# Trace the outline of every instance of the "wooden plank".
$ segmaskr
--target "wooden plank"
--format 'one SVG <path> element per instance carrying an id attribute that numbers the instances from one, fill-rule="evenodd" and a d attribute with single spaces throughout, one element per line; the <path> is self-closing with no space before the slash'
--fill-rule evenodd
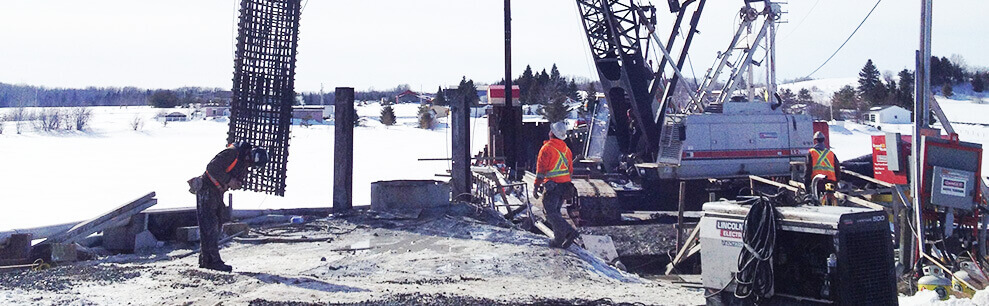
<path id="1" fill-rule="evenodd" d="M 679 186 L 678 209 L 677 219 L 676 236 L 676 248 L 679 249 L 683 246 L 683 237 L 684 217 L 686 185 L 686 181 L 680 181 Z"/>
<path id="2" fill-rule="evenodd" d="M 555 237 L 552 230 L 547 226 L 540 221 L 534 221 L 534 224 L 536 228 L 540 230 L 544 234 L 551 239 L 554 239 Z"/>
<path id="3" fill-rule="evenodd" d="M 81 223 L 66 231 L 52 236 L 45 240 L 44 243 L 63 243 L 76 242 L 89 235 L 103 230 L 119 223 L 128 221 L 131 217 L 152 206 L 157 204 L 157 200 L 153 199 L 156 193 L 152 192 L 148 194 L 88 221 Z"/>
<path id="4" fill-rule="evenodd" d="M 842 170 L 842 174 L 847 174 L 872 183 L 885 187 L 889 188 L 893 187 L 893 184 L 892 184 L 878 180 L 874 178 L 870 177 L 851 171 L 846 170 Z"/>
<path id="5" fill-rule="evenodd" d="M 675 268 L 682 260 L 688 256 L 688 253 L 693 252 L 693 246 L 696 240 L 700 230 L 700 226 L 696 226 L 691 232 L 686 241 L 684 246 L 678 250 L 677 254 L 668 266 L 666 273 L 667 275 L 672 273 Z M 700 248 L 700 244 L 697 244 L 697 251 L 699 252 Z"/>
<path id="6" fill-rule="evenodd" d="M 835 191 L 835 197 L 839 199 L 845 200 L 851 203 L 861 207 L 868 208 L 876 210 L 882 210 L 886 208 L 885 206 L 859 198 Z M 789 183 L 790 185 L 798 188 L 805 189 L 804 184 L 791 180 Z"/>
<path id="7" fill-rule="evenodd" d="M 773 186 L 780 188 L 783 188 L 791 191 L 792 192 L 796 192 L 799 190 L 793 186 L 789 186 L 784 184 L 773 181 L 768 179 L 753 175 L 749 175 L 750 180 Z"/>

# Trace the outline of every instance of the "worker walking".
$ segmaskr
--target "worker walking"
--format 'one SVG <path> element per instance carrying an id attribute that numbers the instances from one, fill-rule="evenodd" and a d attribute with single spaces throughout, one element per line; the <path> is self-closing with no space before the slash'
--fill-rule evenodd
<path id="1" fill-rule="evenodd" d="M 220 217 L 224 215 L 223 195 L 228 189 L 236 190 L 241 188 L 250 167 L 258 168 L 264 167 L 268 160 L 268 155 L 265 149 L 253 146 L 245 141 L 230 145 L 225 149 L 217 154 L 209 163 L 201 179 L 201 185 L 196 191 L 197 203 L 197 216 L 200 233 L 200 240 L 201 250 L 199 260 L 199 268 L 230 272 L 232 267 L 223 263 L 219 253 L 219 241 L 223 222 Z"/>
<path id="2" fill-rule="evenodd" d="M 840 180 L 840 175 L 841 171 L 839 162 L 836 156 L 825 144 L 826 136 L 821 132 L 814 133 L 814 147 L 809 150 L 806 160 L 805 178 L 804 183 L 809 190 L 813 182 L 813 178 L 822 174 L 825 178 L 817 183 L 818 194 L 816 196 L 821 200 L 821 204 L 835 206 L 837 202 L 834 195 L 834 191 L 837 190 L 837 184 Z"/>
<path id="3" fill-rule="evenodd" d="M 554 239 L 550 242 L 551 247 L 566 248 L 579 236 L 577 230 L 564 219 L 561 210 L 564 199 L 574 198 L 576 191 L 571 181 L 573 155 L 564 141 L 566 138 L 567 126 L 565 122 L 556 122 L 551 125 L 549 140 L 545 141 L 538 154 L 535 184 L 536 193 L 543 193 L 543 206 L 545 210 L 546 218 L 554 232 Z"/>

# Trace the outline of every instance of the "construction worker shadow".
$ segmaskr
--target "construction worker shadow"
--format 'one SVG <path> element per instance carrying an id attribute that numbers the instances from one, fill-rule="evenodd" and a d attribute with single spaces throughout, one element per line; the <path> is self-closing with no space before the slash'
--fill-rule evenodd
<path id="1" fill-rule="evenodd" d="M 244 272 L 235 272 L 238 274 L 254 278 L 266 284 L 281 284 L 300 288 L 325 292 L 343 293 L 362 292 L 370 292 L 370 290 L 366 289 L 328 283 L 311 277 L 288 277 L 266 273 Z"/>

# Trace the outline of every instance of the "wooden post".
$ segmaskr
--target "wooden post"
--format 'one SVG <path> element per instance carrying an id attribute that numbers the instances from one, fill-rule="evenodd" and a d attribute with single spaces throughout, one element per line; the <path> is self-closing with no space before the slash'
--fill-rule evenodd
<path id="1" fill-rule="evenodd" d="M 678 212 L 676 234 L 676 249 L 678 250 L 683 247 L 683 242 L 682 238 L 683 234 L 684 218 L 685 203 L 686 181 L 680 181 L 679 188 L 679 193 Z"/>
<path id="2" fill-rule="evenodd" d="M 461 97 L 452 102 L 450 116 L 452 142 L 452 171 L 451 186 L 453 200 L 464 194 L 469 194 L 471 190 L 470 161 L 470 141 L 469 137 L 470 133 L 470 123 L 469 125 L 470 109 L 465 98 Z"/>
<path id="3" fill-rule="evenodd" d="M 233 195 L 232 193 L 228 193 L 228 204 L 224 213 L 223 220 L 221 221 L 225 222 L 229 222 L 233 221 L 232 217 L 233 207 Z"/>
<path id="4" fill-rule="evenodd" d="M 333 198 L 333 208 L 335 212 L 343 212 L 352 209 L 353 205 L 352 191 L 353 179 L 353 133 L 355 120 L 354 97 L 354 88 L 337 87 L 335 93 L 335 126 L 334 175 Z"/>

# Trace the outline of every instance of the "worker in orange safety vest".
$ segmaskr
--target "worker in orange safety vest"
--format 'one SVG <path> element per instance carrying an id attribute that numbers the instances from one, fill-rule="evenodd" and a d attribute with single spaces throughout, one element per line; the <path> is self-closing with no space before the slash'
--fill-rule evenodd
<path id="1" fill-rule="evenodd" d="M 543 194 L 543 204 L 547 220 L 554 231 L 554 238 L 550 243 L 550 247 L 568 248 L 579 235 L 576 229 L 565 220 L 561 212 L 563 201 L 575 197 L 576 191 L 571 181 L 573 158 L 572 153 L 564 141 L 567 137 L 567 124 L 563 122 L 556 122 L 551 125 L 549 140 L 545 141 L 538 154 L 535 184 L 535 196 L 539 198 L 539 193 Z"/>
<path id="2" fill-rule="evenodd" d="M 840 180 L 840 163 L 835 154 L 824 143 L 826 138 L 822 132 L 816 132 L 814 135 L 815 146 L 809 150 L 806 160 L 805 179 L 805 184 L 809 191 L 813 182 L 813 178 L 819 175 L 823 175 L 825 179 L 818 182 L 817 189 L 820 194 L 814 195 L 820 198 L 822 205 L 836 205 L 836 200 L 834 196 L 834 191 L 837 190 L 837 184 Z"/>

